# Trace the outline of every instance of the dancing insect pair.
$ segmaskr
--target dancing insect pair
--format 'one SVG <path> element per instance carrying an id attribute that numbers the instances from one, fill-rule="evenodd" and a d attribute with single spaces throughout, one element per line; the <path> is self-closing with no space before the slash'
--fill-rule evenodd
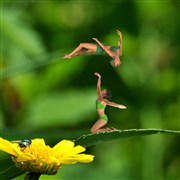
<path id="1" fill-rule="evenodd" d="M 81 55 L 89 53 L 91 54 L 95 54 L 99 55 L 105 53 L 111 57 L 112 59 L 110 62 L 110 64 L 114 67 L 118 67 L 121 63 L 120 57 L 122 54 L 122 34 L 118 29 L 117 31 L 118 36 L 119 34 L 118 46 L 114 46 L 106 45 L 102 44 L 97 38 L 93 38 L 97 43 L 98 44 L 88 43 L 82 43 L 70 53 L 63 56 L 65 57 L 62 58 L 72 58 L 72 57 Z M 91 128 L 90 131 L 91 133 L 104 132 L 109 131 L 113 131 L 117 129 L 113 128 L 103 128 L 107 123 L 108 122 L 108 118 L 106 114 L 105 113 L 105 109 L 107 105 L 115 107 L 122 109 L 126 109 L 127 108 L 123 105 L 112 102 L 111 102 L 107 99 L 109 99 L 111 94 L 107 89 L 101 90 L 101 76 L 100 74 L 96 72 L 95 74 L 98 78 L 97 87 L 97 93 L 98 97 L 96 101 L 96 107 L 97 113 L 99 117 L 98 119 Z"/>

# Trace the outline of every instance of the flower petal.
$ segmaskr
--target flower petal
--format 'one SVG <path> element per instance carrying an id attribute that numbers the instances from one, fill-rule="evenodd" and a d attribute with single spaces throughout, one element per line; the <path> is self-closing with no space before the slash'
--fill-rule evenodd
<path id="1" fill-rule="evenodd" d="M 87 163 L 92 162 L 94 160 L 94 156 L 92 155 L 84 154 L 80 154 L 79 157 L 78 162 Z"/>
<path id="2" fill-rule="evenodd" d="M 65 157 L 79 154 L 80 153 L 85 151 L 86 149 L 84 147 L 77 145 L 79 146 L 74 147 L 71 151 L 67 152 L 65 152 L 67 153 L 62 156 Z"/>
<path id="3" fill-rule="evenodd" d="M 78 156 L 77 155 L 75 156 L 69 157 L 71 156 L 67 157 L 64 157 L 60 159 L 61 163 L 64 164 L 73 164 L 77 162 L 78 162 Z"/>
<path id="4" fill-rule="evenodd" d="M 60 154 L 64 154 L 68 151 L 71 151 L 72 150 L 74 146 L 74 142 L 67 140 L 63 140 L 61 141 L 52 148 L 55 152 L 56 150 L 57 155 L 59 153 Z"/>
<path id="5" fill-rule="evenodd" d="M 83 147 L 79 145 L 75 147 L 74 147 L 72 151 L 73 151 L 74 154 L 77 154 L 85 151 L 86 149 Z"/>
<path id="6" fill-rule="evenodd" d="M 64 164 L 73 164 L 79 162 L 84 163 L 88 163 L 93 161 L 94 157 L 93 155 L 82 154 L 78 154 L 80 155 L 69 156 L 61 158 L 61 163 Z"/>
<path id="7" fill-rule="evenodd" d="M 11 142 L 4 139 L 0 137 L 0 150 L 4 151 L 12 155 L 17 156 L 22 154 L 22 153 L 18 147 L 19 146 L 17 146 Z"/>

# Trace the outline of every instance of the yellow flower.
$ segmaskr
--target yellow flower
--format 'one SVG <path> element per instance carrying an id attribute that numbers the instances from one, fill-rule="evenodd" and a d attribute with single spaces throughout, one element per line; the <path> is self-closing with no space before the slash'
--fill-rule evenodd
<path id="1" fill-rule="evenodd" d="M 20 146 L 19 143 L 14 143 L 6 140 L 2 138 L 0 138 L 0 150 L 4 151 L 12 155 L 12 159 L 15 163 L 16 166 L 22 170 L 30 172 L 35 172 L 35 173 L 52 175 L 57 173 L 61 166 L 61 164 L 73 164 L 78 162 L 87 163 L 93 161 L 94 157 L 93 155 L 83 154 L 79 154 L 85 151 L 85 148 L 79 145 L 75 146 L 74 142 L 73 142 L 69 140 L 63 140 L 61 141 L 53 147 L 51 148 L 50 146 L 46 145 L 43 139 L 35 139 L 31 140 L 31 144 L 29 146 L 23 147 Z"/>

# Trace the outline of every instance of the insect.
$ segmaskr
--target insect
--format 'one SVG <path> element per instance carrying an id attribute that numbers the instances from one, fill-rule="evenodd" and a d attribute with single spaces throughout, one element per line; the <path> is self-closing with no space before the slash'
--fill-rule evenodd
<path id="1" fill-rule="evenodd" d="M 23 139 L 25 140 L 20 140 L 10 141 L 13 143 L 18 143 L 20 148 L 25 148 L 29 146 L 31 146 L 29 145 L 33 142 L 29 139 Z"/>

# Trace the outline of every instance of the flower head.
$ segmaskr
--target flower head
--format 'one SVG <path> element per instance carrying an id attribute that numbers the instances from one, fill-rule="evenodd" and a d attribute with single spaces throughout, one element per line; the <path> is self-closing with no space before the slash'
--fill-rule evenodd
<path id="1" fill-rule="evenodd" d="M 41 174 L 50 174 L 48 175 L 56 174 L 59 169 L 61 168 L 61 164 L 73 164 L 78 162 L 87 163 L 93 161 L 94 157 L 93 155 L 83 154 L 79 154 L 85 151 L 85 148 L 79 145 L 75 147 L 74 142 L 73 142 L 69 140 L 63 140 L 61 141 L 53 147 L 51 148 L 50 146 L 46 145 L 43 139 L 33 139 L 29 145 L 24 147 L 23 146 L 19 146 L 19 143 L 14 143 L 6 140 L 2 138 L 0 138 L 0 150 L 4 151 L 12 155 L 12 159 L 15 163 L 16 166 L 22 170 L 30 172 L 33 172 Z"/>

